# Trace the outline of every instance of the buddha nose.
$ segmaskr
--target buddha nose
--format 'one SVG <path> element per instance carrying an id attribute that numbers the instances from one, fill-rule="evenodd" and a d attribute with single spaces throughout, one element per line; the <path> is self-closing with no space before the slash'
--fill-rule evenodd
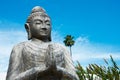
<path id="1" fill-rule="evenodd" d="M 43 23 L 43 25 L 41 27 L 42 30 L 47 30 L 47 27 L 45 23 Z"/>
<path id="2" fill-rule="evenodd" d="M 46 27 L 44 27 L 40 29 L 44 30 L 48 30 L 47 29 Z"/>

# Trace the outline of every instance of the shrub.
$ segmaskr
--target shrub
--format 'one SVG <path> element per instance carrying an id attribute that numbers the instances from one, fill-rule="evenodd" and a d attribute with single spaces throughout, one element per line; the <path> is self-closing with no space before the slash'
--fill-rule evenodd
<path id="1" fill-rule="evenodd" d="M 107 65 L 108 66 L 102 66 L 95 64 L 89 64 L 88 68 L 87 66 L 86 68 L 85 70 L 82 66 L 81 66 L 79 62 L 76 63 L 78 63 L 76 67 L 78 76 L 80 79 L 81 80 L 120 80 L 120 67 L 118 67 L 118 66 L 112 57 L 113 56 L 110 56 L 110 60 L 112 63 L 112 64 L 111 66 L 105 58 L 104 60 Z"/>

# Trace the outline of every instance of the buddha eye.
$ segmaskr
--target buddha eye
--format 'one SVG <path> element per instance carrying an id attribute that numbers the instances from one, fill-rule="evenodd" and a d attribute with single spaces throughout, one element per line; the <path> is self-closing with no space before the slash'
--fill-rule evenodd
<path id="1" fill-rule="evenodd" d="M 34 24 L 42 24 L 40 23 L 42 22 L 38 21 Z"/>
<path id="2" fill-rule="evenodd" d="M 35 24 L 41 24 L 42 22 L 43 21 L 37 20 L 36 19 Z"/>
<path id="3" fill-rule="evenodd" d="M 50 26 L 52 24 L 48 21 L 46 21 L 46 25 Z"/>

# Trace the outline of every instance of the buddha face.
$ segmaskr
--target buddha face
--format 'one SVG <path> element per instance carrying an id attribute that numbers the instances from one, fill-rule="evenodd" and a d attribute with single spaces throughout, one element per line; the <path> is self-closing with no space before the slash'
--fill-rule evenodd
<path id="1" fill-rule="evenodd" d="M 35 16 L 31 21 L 29 24 L 30 28 L 30 33 L 31 31 L 32 38 L 43 39 L 48 39 L 49 35 L 50 37 L 51 31 L 51 25 L 50 18 L 46 16 Z"/>

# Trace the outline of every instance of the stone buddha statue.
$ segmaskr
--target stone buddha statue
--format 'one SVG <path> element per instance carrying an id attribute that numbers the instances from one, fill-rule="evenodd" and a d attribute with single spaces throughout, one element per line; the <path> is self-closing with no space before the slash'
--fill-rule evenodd
<path id="1" fill-rule="evenodd" d="M 46 11 L 42 8 L 38 6 L 37 6 L 33 8 L 32 11 L 25 24 L 25 28 L 28 34 L 28 41 L 20 43 L 14 46 L 12 51 L 11 54 L 9 62 L 9 66 L 7 74 L 6 80 L 79 80 L 74 67 L 73 64 L 70 54 L 66 49 L 65 47 L 60 44 L 51 42 L 51 22 L 50 18 L 46 13 Z"/>

